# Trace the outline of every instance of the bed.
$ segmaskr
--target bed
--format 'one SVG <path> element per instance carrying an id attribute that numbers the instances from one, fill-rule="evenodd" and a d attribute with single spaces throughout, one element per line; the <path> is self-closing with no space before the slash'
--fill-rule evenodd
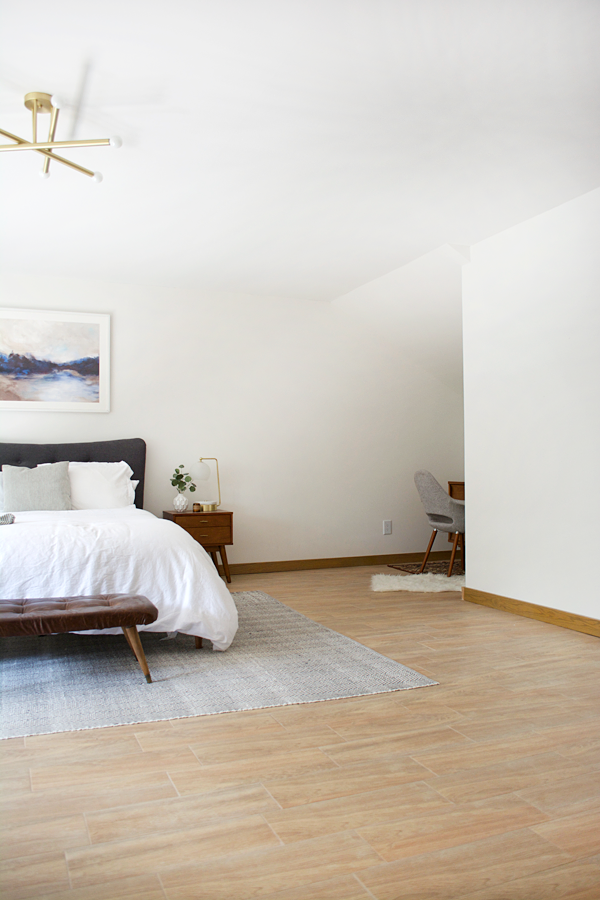
<path id="1" fill-rule="evenodd" d="M 172 522 L 158 518 L 143 509 L 146 446 L 144 440 L 137 439 L 59 444 L 18 444 L 0 443 L 0 464 L 31 468 L 49 463 L 126 463 L 132 469 L 130 492 L 133 503 L 117 508 L 42 510 L 32 509 L 15 513 L 15 523 L 0 527 L 0 597 L 7 599 L 23 599 L 116 593 L 144 594 L 160 610 L 156 621 L 139 629 L 173 634 L 177 632 L 211 640 L 214 650 L 226 650 L 235 636 L 238 622 L 235 604 L 207 553 L 191 536 Z"/>

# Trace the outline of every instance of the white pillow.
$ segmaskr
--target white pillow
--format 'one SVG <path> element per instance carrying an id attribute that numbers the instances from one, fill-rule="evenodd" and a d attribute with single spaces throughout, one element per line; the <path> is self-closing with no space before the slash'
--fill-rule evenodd
<path id="1" fill-rule="evenodd" d="M 135 501 L 135 489 L 139 482 L 131 480 L 132 470 L 126 462 L 122 461 L 117 463 L 83 462 L 69 462 L 69 476 L 71 488 L 71 501 L 73 509 L 98 509 L 119 508 L 132 505 Z"/>

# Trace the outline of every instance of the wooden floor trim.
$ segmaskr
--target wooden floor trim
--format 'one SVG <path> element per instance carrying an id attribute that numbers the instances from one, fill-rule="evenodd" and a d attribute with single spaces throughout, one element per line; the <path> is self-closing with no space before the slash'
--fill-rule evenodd
<path id="1" fill-rule="evenodd" d="M 384 565 L 421 562 L 423 558 L 423 553 L 403 553 L 399 554 L 375 555 L 353 557 L 326 558 L 274 561 L 238 564 L 230 564 L 231 574 L 248 574 L 305 570 L 310 569 L 335 568 L 342 568 L 356 566 Z M 449 560 L 451 551 L 437 551 L 430 554 L 430 560 Z"/>
<path id="2" fill-rule="evenodd" d="M 464 600 L 511 613 L 595 636 L 600 637 L 600 621 L 595 619 L 502 596 L 470 588 L 464 587 L 462 591 Z"/>

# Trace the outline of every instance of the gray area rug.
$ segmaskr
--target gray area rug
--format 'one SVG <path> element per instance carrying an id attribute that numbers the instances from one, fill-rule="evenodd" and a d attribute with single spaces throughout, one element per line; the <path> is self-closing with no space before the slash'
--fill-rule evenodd
<path id="1" fill-rule="evenodd" d="M 0 640 L 1 738 L 112 726 L 319 701 L 402 690 L 432 685 L 438 683 L 384 656 L 297 613 L 261 591 L 232 593 L 239 613 L 240 626 L 233 644 L 226 652 L 213 652 L 208 640 L 202 650 L 196 650 L 193 637 L 180 635 L 172 640 L 147 631 L 141 635 L 153 682 L 148 685 L 123 635 L 67 635 L 8 638 Z"/>

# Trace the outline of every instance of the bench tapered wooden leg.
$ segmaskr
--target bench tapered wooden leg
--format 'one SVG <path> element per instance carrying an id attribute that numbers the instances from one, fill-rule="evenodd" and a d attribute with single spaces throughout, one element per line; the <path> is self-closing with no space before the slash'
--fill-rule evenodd
<path id="1" fill-rule="evenodd" d="M 122 629 L 127 640 L 136 657 L 148 683 L 152 683 L 152 679 L 149 670 L 146 658 L 144 652 L 136 626 L 122 626 Z"/>

